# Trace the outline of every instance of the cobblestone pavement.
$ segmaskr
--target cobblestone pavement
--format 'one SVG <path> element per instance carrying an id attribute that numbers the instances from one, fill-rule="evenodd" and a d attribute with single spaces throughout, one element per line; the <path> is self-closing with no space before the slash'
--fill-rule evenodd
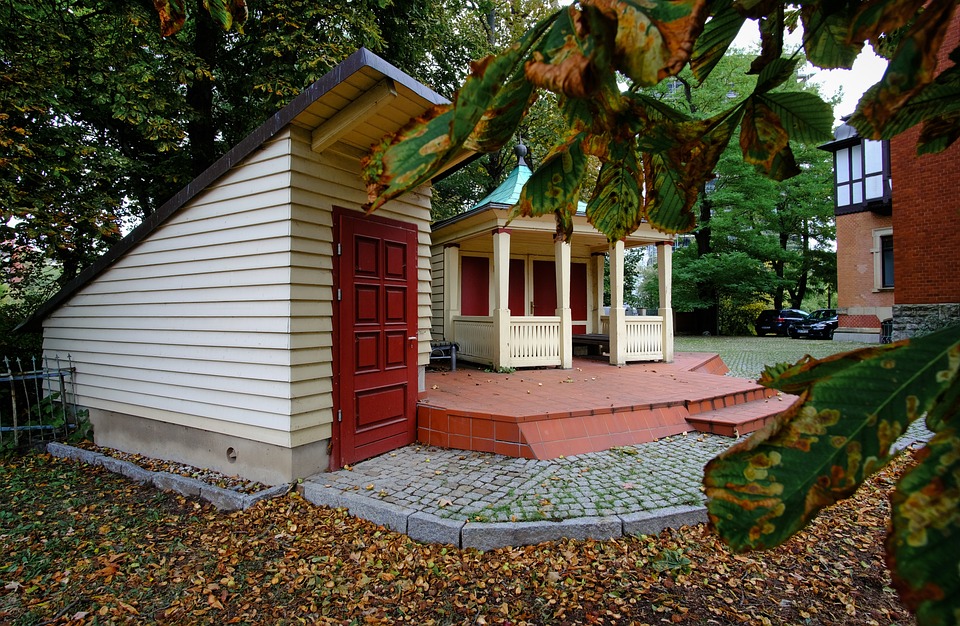
<path id="1" fill-rule="evenodd" d="M 375 498 L 382 502 L 430 513 L 446 519 L 479 522 L 508 522 L 551 520 L 614 515 L 679 506 L 700 506 L 703 499 L 700 486 L 704 464 L 733 443 L 731 439 L 714 435 L 691 433 L 650 443 L 552 460 L 532 460 L 424 446 L 415 444 L 344 470 L 310 478 L 314 483 Z"/>
<path id="2" fill-rule="evenodd" d="M 792 339 L 783 337 L 715 337 L 685 336 L 675 338 L 675 351 L 680 352 L 706 352 L 719 354 L 730 371 L 728 375 L 756 380 L 760 375 L 766 366 L 784 362 L 795 363 L 805 355 L 821 358 L 841 352 L 867 347 L 868 344 L 827 340 Z"/>
<path id="3" fill-rule="evenodd" d="M 300 491 L 316 504 L 348 508 L 352 514 L 409 534 L 416 539 L 484 549 L 570 537 L 605 538 L 640 532 L 648 533 L 706 520 L 701 485 L 703 466 L 735 441 L 730 438 L 692 432 L 649 443 L 551 460 L 529 460 L 415 444 L 335 472 L 318 474 L 305 480 Z M 766 364 L 797 360 L 805 354 L 821 357 L 864 345 L 783 339 L 698 337 L 677 339 L 677 351 L 719 352 L 736 377 L 756 378 Z M 901 438 L 901 446 L 930 437 L 919 421 Z"/>

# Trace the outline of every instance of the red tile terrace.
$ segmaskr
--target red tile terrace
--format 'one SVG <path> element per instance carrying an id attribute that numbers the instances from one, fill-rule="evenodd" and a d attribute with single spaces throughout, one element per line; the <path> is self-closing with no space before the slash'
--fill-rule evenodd
<path id="1" fill-rule="evenodd" d="M 604 361 L 576 357 L 572 369 L 533 369 L 501 374 L 462 366 L 456 371 L 427 371 L 426 388 L 418 405 L 418 441 L 431 445 L 535 459 L 548 459 L 642 443 L 695 430 L 733 437 L 758 430 L 795 399 L 761 386 L 750 380 L 722 376 L 729 370 L 717 354 L 679 353 L 673 363 L 637 363 L 617 368 Z"/>

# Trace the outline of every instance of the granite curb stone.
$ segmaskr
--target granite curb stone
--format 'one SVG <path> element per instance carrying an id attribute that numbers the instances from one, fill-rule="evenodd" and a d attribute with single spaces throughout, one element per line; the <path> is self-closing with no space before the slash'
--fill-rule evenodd
<path id="1" fill-rule="evenodd" d="M 456 520 L 444 518 L 428 513 L 420 511 L 409 516 L 407 522 L 407 533 L 412 539 L 425 543 L 454 545 L 457 549 L 461 547 L 461 534 L 466 522 L 462 520 Z"/>
<path id="2" fill-rule="evenodd" d="M 47 452 L 55 457 L 69 459 L 93 465 L 99 465 L 110 471 L 124 476 L 142 485 L 148 485 L 164 491 L 169 491 L 192 497 L 198 497 L 209 502 L 221 511 L 244 510 L 262 500 L 283 495 L 290 491 L 290 485 L 284 484 L 271 487 L 252 494 L 246 494 L 208 484 L 197 479 L 167 472 L 158 472 L 147 470 L 133 463 L 96 452 L 79 448 L 58 442 L 49 442 L 46 447 Z"/>
<path id="3" fill-rule="evenodd" d="M 706 507 L 702 506 L 683 506 L 679 507 L 668 507 L 651 511 L 646 511 L 622 515 L 623 535 L 653 535 L 658 534 L 666 528 L 678 528 L 682 526 L 691 526 L 708 521 Z"/>

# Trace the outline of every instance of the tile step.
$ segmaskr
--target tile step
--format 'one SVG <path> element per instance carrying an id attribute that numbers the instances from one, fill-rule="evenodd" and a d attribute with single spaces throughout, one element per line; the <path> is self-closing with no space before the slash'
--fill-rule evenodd
<path id="1" fill-rule="evenodd" d="M 732 437 L 748 434 L 761 428 L 772 421 L 776 415 L 785 410 L 792 404 L 796 397 L 788 394 L 777 394 L 770 397 L 692 414 L 687 419 L 688 424 L 697 431 Z"/>

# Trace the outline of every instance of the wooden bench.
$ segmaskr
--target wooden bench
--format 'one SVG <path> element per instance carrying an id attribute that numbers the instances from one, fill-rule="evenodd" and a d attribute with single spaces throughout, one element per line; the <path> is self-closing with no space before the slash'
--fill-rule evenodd
<path id="1" fill-rule="evenodd" d="M 457 343 L 453 342 L 439 341 L 432 341 L 431 348 L 430 359 L 432 363 L 435 360 L 450 360 L 450 371 L 456 371 L 457 353 L 459 347 Z"/>
<path id="2" fill-rule="evenodd" d="M 576 347 L 581 346 L 586 348 L 586 355 L 593 356 L 602 356 L 604 351 L 609 352 L 609 336 L 605 334 L 574 334 L 572 337 L 572 343 L 574 347 L 574 354 L 577 353 Z"/>

